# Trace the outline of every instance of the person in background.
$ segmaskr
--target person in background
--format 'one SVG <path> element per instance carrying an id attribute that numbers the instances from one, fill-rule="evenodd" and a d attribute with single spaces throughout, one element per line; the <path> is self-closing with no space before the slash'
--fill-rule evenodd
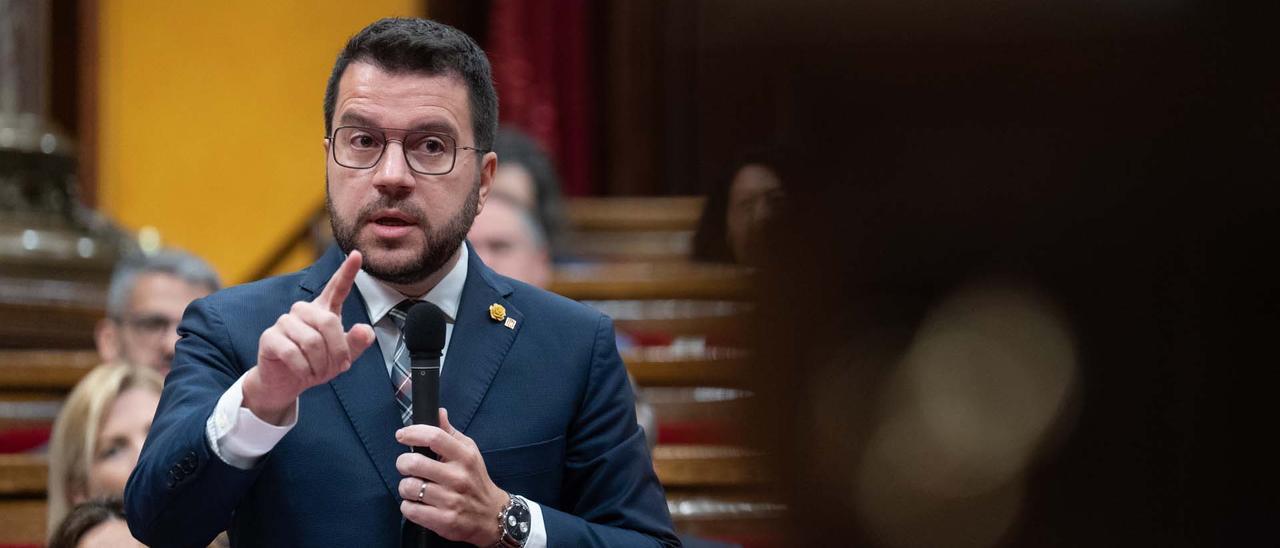
<path id="1" fill-rule="evenodd" d="M 551 257 L 545 231 L 535 218 L 534 213 L 506 195 L 493 193 L 483 211 L 477 215 L 467 238 L 482 261 L 501 274 L 540 288 L 546 288 L 552 279 Z"/>
<path id="2" fill-rule="evenodd" d="M 52 533 L 73 505 L 98 497 L 121 496 L 128 478 L 136 463 L 159 401 L 163 380 L 156 372 L 148 368 L 123 364 L 104 364 L 95 368 L 76 385 L 56 419 L 49 455 L 48 492 L 48 530 Z"/>
<path id="3" fill-rule="evenodd" d="M 49 548 L 120 548 L 145 546 L 131 536 L 124 518 L 122 502 L 117 498 L 91 500 L 80 504 L 70 511 L 49 539 Z"/>
<path id="4" fill-rule="evenodd" d="M 496 135 L 493 148 L 500 160 L 495 176 L 491 193 L 496 196 L 505 196 L 521 207 L 533 212 L 542 232 L 552 259 L 557 261 L 563 254 L 562 239 L 565 223 L 565 214 L 560 179 L 550 158 L 532 138 L 514 128 L 501 128 Z"/>
<path id="5" fill-rule="evenodd" d="M 99 322 L 95 334 L 96 347 L 103 362 L 123 362 L 151 368 L 164 375 L 168 372 L 178 337 L 176 327 L 188 304 L 219 289 L 221 284 L 215 271 L 203 259 L 182 251 L 169 249 L 153 255 L 135 255 L 122 259 L 115 269 L 108 291 L 107 316 Z"/>
<path id="6" fill-rule="evenodd" d="M 760 233 L 771 219 L 784 196 L 784 182 L 779 172 L 780 158 L 775 154 L 757 152 L 746 155 L 737 165 L 731 176 L 716 185 L 708 194 L 693 242 L 693 259 L 699 261 L 754 265 L 760 263 L 759 250 Z"/>
<path id="7" fill-rule="evenodd" d="M 546 288 L 551 281 L 552 269 L 551 258 L 545 233 L 531 211 L 526 209 L 506 195 L 491 193 L 485 209 L 477 215 L 467 238 L 481 260 L 498 273 L 540 288 Z M 656 420 L 652 406 L 642 400 L 643 394 L 637 390 L 636 412 L 638 421 L 645 433 L 651 452 L 656 442 L 657 433 Z M 629 378 L 632 386 L 636 386 L 634 378 Z"/>

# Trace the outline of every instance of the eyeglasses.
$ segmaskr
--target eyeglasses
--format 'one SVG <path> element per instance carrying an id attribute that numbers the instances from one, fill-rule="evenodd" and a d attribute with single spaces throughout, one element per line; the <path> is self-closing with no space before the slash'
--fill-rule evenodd
<path id="1" fill-rule="evenodd" d="M 167 333 L 176 331 L 176 328 L 180 320 L 176 318 L 170 318 L 160 315 L 142 315 L 140 316 L 116 317 L 112 318 L 121 325 L 142 337 L 158 337 Z"/>
<path id="2" fill-rule="evenodd" d="M 353 169 L 366 169 L 374 167 L 381 159 L 390 141 L 399 141 L 407 164 L 413 172 L 428 175 L 443 175 L 452 171 L 455 163 L 457 150 L 462 149 L 485 153 L 489 150 L 472 147 L 458 146 L 450 135 L 428 132 L 390 129 L 404 134 L 400 139 L 389 139 L 386 134 L 387 129 L 350 126 L 335 128 L 330 139 L 334 160 L 338 165 Z"/>

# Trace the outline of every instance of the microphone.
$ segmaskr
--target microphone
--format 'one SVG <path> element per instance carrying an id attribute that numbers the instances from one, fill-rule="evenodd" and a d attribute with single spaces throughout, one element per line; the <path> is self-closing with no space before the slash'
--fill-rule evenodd
<path id="1" fill-rule="evenodd" d="M 445 344 L 446 326 L 446 316 L 436 305 L 423 301 L 419 301 L 409 309 L 404 326 L 404 335 L 406 346 L 410 354 L 413 408 L 412 413 L 413 423 L 439 426 L 439 384 L 442 350 Z M 414 447 L 414 451 L 434 459 L 436 455 L 430 449 Z"/>

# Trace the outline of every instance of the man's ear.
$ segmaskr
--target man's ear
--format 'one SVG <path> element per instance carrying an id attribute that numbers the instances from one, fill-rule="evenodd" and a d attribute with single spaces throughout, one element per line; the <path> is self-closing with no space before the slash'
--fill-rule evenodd
<path id="1" fill-rule="evenodd" d="M 493 183 L 495 177 L 498 158 L 495 152 L 490 151 L 484 154 L 481 161 L 479 187 L 478 191 L 479 195 L 477 211 L 477 214 L 482 211 Z"/>
<path id="2" fill-rule="evenodd" d="M 115 322 L 108 318 L 103 318 L 98 321 L 95 330 L 95 342 L 96 348 L 100 357 L 103 362 L 109 362 L 114 361 L 120 358 L 119 353 L 120 344 L 118 327 Z"/>

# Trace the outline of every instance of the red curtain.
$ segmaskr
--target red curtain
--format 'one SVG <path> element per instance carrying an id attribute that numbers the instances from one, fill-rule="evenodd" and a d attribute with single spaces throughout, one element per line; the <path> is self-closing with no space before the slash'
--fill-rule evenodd
<path id="1" fill-rule="evenodd" d="M 593 182 L 596 134 L 590 35 L 590 4 L 585 0 L 495 0 L 490 11 L 488 50 L 501 107 L 501 123 L 505 126 L 518 128 L 529 134 L 547 150 L 559 171 L 566 195 L 587 195 L 597 193 L 597 185 Z"/>

